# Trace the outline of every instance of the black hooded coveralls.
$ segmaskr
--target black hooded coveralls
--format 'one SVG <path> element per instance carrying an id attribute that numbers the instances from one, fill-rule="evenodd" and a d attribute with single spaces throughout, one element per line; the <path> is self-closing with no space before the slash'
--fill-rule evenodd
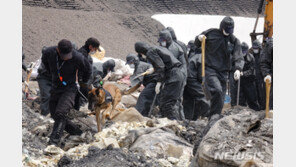
<path id="1" fill-rule="evenodd" d="M 265 103 L 266 105 L 265 98 L 265 85 L 261 71 L 260 66 L 260 57 L 262 50 L 263 49 L 259 48 L 259 52 L 258 53 L 254 53 L 252 47 L 249 52 L 254 56 L 255 60 L 255 66 L 256 80 L 255 78 L 256 89 L 257 97 L 259 106 L 261 110 L 265 110 Z"/>
<path id="2" fill-rule="evenodd" d="M 255 59 L 253 55 L 247 53 L 246 57 L 245 55 L 244 58 L 245 63 L 242 73 L 243 71 L 243 76 L 241 76 L 241 90 L 243 93 L 244 98 L 250 108 L 256 111 L 259 111 L 260 109 L 258 103 L 256 88 L 255 81 L 256 77 L 255 76 Z"/>
<path id="3" fill-rule="evenodd" d="M 52 88 L 50 92 L 51 94 L 49 102 L 49 106 L 51 117 L 55 120 L 53 130 L 50 137 L 50 144 L 58 144 L 63 134 L 63 130 L 66 130 L 69 134 L 74 135 L 79 135 L 83 132 L 79 128 L 68 119 L 66 115 L 74 105 L 74 100 L 77 92 L 76 79 L 76 71 L 78 70 L 82 72 L 82 82 L 86 83 L 88 81 L 92 71 L 91 66 L 87 60 L 78 52 L 74 50 L 72 52 L 72 59 L 65 61 L 61 59 L 57 51 L 57 47 L 53 46 L 46 49 L 43 53 L 42 58 L 42 62 L 46 70 L 51 74 Z M 66 86 L 62 83 L 58 75 L 58 65 L 61 66 L 60 71 L 60 75 L 66 83 Z"/>
<path id="4" fill-rule="evenodd" d="M 207 116 L 210 107 L 209 103 L 210 102 L 206 100 L 204 93 L 202 89 L 201 66 L 201 54 L 190 55 L 192 56 L 189 59 L 188 74 L 187 81 L 187 85 L 185 86 L 183 98 L 183 102 L 185 118 L 191 120 L 196 120 L 198 117 L 203 116 Z"/>
<path id="5" fill-rule="evenodd" d="M 260 67 L 263 78 L 267 76 L 268 75 L 270 75 L 273 80 L 273 38 L 269 38 L 271 39 L 267 39 L 266 43 L 261 53 L 260 63 Z M 273 82 L 271 82 L 270 97 L 270 109 L 273 109 Z M 265 93 L 267 92 L 265 91 L 264 91 Z"/>
<path id="6" fill-rule="evenodd" d="M 181 68 L 182 75 L 181 82 L 182 82 L 181 89 L 181 96 L 179 100 L 178 99 L 179 110 L 180 108 L 180 113 L 184 113 L 183 109 L 182 100 L 184 89 L 186 84 L 187 74 L 187 63 L 185 57 L 185 55 L 182 48 L 175 42 L 174 42 L 170 33 L 168 30 L 164 30 L 160 32 L 159 36 L 167 41 L 166 42 L 166 47 L 174 56 L 174 57 L 182 63 Z"/>
<path id="7" fill-rule="evenodd" d="M 227 75 L 231 68 L 231 58 L 230 54 L 232 54 L 235 65 L 233 69 L 241 71 L 243 67 L 244 63 L 242 55 L 241 46 L 240 42 L 234 35 L 230 34 L 229 36 L 225 36 L 222 31 L 222 29 L 210 29 L 201 33 L 206 36 L 205 57 L 205 77 L 211 96 L 210 104 L 211 102 L 210 111 L 210 116 L 216 114 L 221 114 L 222 109 L 224 104 L 224 100 L 226 91 L 226 87 Z M 195 43 L 198 48 L 202 46 L 197 36 L 195 40 Z M 230 53 L 228 48 L 231 43 L 233 45 L 233 49 Z M 223 24 L 223 21 L 220 23 Z"/>
<path id="8" fill-rule="evenodd" d="M 162 88 L 160 92 L 160 114 L 164 117 L 166 117 L 170 119 L 174 119 L 181 120 L 183 116 L 179 109 L 178 100 L 182 97 L 181 91 L 183 84 L 182 85 L 184 74 L 182 71 L 182 63 L 176 59 L 172 53 L 167 49 L 163 47 L 154 46 L 150 48 L 147 52 L 147 59 L 152 65 L 155 71 L 154 74 L 155 80 L 162 83 Z"/>

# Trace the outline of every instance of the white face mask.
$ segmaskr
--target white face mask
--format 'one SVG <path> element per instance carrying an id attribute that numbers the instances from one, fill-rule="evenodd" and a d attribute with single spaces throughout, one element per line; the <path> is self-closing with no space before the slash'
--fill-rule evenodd
<path id="1" fill-rule="evenodd" d="M 161 46 L 166 47 L 166 41 L 162 41 L 160 44 Z"/>
<path id="2" fill-rule="evenodd" d="M 259 53 L 259 49 L 253 49 L 253 51 L 255 54 Z"/>
<path id="3" fill-rule="evenodd" d="M 146 55 L 142 54 L 141 54 L 143 58 L 146 58 Z"/>
<path id="4" fill-rule="evenodd" d="M 130 68 L 135 68 L 135 65 L 133 64 L 129 64 Z"/>
<path id="5" fill-rule="evenodd" d="M 230 35 L 229 34 L 228 32 L 227 34 L 223 28 L 223 34 L 226 36 Z"/>
<path id="6" fill-rule="evenodd" d="M 89 55 L 91 55 L 95 54 L 95 51 L 91 51 L 90 53 L 89 51 Z"/>

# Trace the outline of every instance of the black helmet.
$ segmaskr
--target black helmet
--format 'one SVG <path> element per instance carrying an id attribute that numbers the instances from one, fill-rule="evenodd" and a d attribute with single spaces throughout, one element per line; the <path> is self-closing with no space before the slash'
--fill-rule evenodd
<path id="1" fill-rule="evenodd" d="M 252 44 L 252 48 L 255 49 L 261 48 L 261 44 L 258 39 L 257 39 L 253 41 Z"/>
<path id="2" fill-rule="evenodd" d="M 128 54 L 126 58 L 126 64 L 136 63 L 139 59 L 135 54 Z"/>
<path id="3" fill-rule="evenodd" d="M 146 55 L 147 52 L 150 47 L 150 45 L 144 42 L 136 42 L 135 45 L 135 50 L 137 53 Z"/>
<path id="4" fill-rule="evenodd" d="M 231 17 L 227 16 L 228 17 L 224 17 L 220 24 L 220 30 L 223 31 L 223 30 L 227 33 L 232 34 L 234 29 L 234 21 Z"/>
<path id="5" fill-rule="evenodd" d="M 247 43 L 243 42 L 242 42 L 241 46 L 242 50 L 242 52 L 244 52 L 248 51 L 249 47 Z"/>

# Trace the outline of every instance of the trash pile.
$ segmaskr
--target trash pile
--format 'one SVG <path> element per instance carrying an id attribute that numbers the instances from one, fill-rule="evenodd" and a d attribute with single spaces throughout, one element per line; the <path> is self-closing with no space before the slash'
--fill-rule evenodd
<path id="1" fill-rule="evenodd" d="M 182 121 L 170 120 L 166 118 L 151 118 L 143 117 L 134 107 L 140 92 L 139 91 L 129 95 L 124 95 L 116 110 L 119 114 L 111 120 L 108 120 L 101 132 L 97 133 L 97 126 L 94 116 L 80 117 L 79 118 L 73 117 L 72 121 L 78 125 L 84 133 L 80 136 L 70 135 L 65 132 L 62 138 L 63 143 L 61 148 L 52 145 L 47 146 L 54 121 L 50 116 L 41 116 L 39 107 L 40 99 L 36 98 L 35 100 L 23 101 L 22 116 L 22 130 L 23 134 L 22 141 L 22 160 L 23 166 L 111 166 L 119 166 L 126 167 L 130 166 L 181 167 L 191 166 L 195 167 L 236 166 L 242 165 L 252 159 L 257 164 L 272 164 L 273 142 L 273 119 L 264 119 L 264 112 L 256 112 L 246 108 L 226 109 L 221 116 L 214 116 L 209 120 L 203 118 L 196 121 L 190 121 L 186 120 Z M 127 80 L 132 69 L 126 68 L 124 60 L 116 61 L 115 70 L 120 72 L 115 73 L 111 82 L 115 84 L 122 90 L 129 87 Z M 31 93 L 36 96 L 39 94 L 38 85 L 35 81 L 30 81 L 30 87 Z M 79 112 L 74 110 L 72 115 L 88 112 L 86 104 Z M 104 62 L 109 58 L 103 58 Z"/>

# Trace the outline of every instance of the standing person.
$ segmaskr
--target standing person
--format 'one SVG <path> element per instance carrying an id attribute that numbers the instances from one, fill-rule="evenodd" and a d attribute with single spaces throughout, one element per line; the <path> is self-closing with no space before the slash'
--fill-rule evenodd
<path id="1" fill-rule="evenodd" d="M 182 64 L 181 62 L 177 60 L 174 56 L 167 48 L 163 47 L 154 46 L 147 48 L 142 45 L 138 45 L 137 50 L 142 54 L 147 56 L 147 60 L 151 63 L 154 69 L 154 73 L 153 74 L 157 83 L 155 89 L 156 94 L 160 94 L 159 103 L 160 109 L 160 113 L 162 117 L 166 117 L 172 119 L 182 120 L 184 116 L 179 109 L 178 101 L 181 97 L 181 91 L 183 79 Z M 150 74 L 153 72 L 152 70 Z"/>
<path id="2" fill-rule="evenodd" d="M 85 44 L 78 50 L 89 62 L 91 66 L 93 64 L 93 60 L 91 56 L 90 55 L 96 52 L 98 49 L 100 45 L 100 42 L 95 38 L 93 37 L 86 39 Z M 82 97 L 83 96 L 79 93 L 78 92 L 75 98 L 75 104 L 74 108 L 77 110 L 79 110 L 82 105 L 86 103 L 86 100 Z M 88 89 L 84 87 L 80 87 L 80 91 L 86 98 L 88 95 Z M 82 79 L 82 75 L 80 71 L 78 71 L 78 83 L 81 83 Z"/>
<path id="3" fill-rule="evenodd" d="M 253 55 L 255 59 L 255 63 L 256 79 L 255 81 L 256 85 L 257 98 L 258 100 L 259 106 L 261 110 L 265 110 L 265 85 L 263 79 L 263 78 L 260 67 L 260 56 L 262 51 L 262 47 L 261 44 L 258 39 L 257 39 L 252 42 L 252 47 L 249 52 Z"/>
<path id="4" fill-rule="evenodd" d="M 78 126 L 77 126 L 68 119 L 66 115 L 74 105 L 74 100 L 77 93 L 76 78 L 76 74 L 78 69 L 82 74 L 82 83 L 84 83 L 80 85 L 87 87 L 87 81 L 89 80 L 92 71 L 91 66 L 87 59 L 84 58 L 83 55 L 72 48 L 73 46 L 69 40 L 64 39 L 58 42 L 58 46 L 54 46 L 46 48 L 43 53 L 42 58 L 42 62 L 46 70 L 51 74 L 52 82 L 52 86 L 50 98 L 49 103 L 49 107 L 51 116 L 54 120 L 54 124 L 52 132 L 50 136 L 49 144 L 53 144 L 59 146 L 60 141 L 65 129 L 69 134 L 74 135 L 80 135 L 82 132 Z"/>
<path id="5" fill-rule="evenodd" d="M 202 77 L 201 73 L 202 69 L 201 63 L 202 63 L 201 59 L 201 54 L 193 54 L 189 59 L 189 61 L 187 83 L 184 90 L 183 100 L 184 112 L 185 118 L 191 120 L 197 120 L 200 116 L 204 117 L 208 115 L 209 109 L 210 108 L 209 101 L 206 100 L 204 93 L 202 89 Z"/>
<path id="6" fill-rule="evenodd" d="M 49 114 L 50 112 L 49 108 L 50 92 L 52 85 L 52 80 L 50 72 L 46 70 L 46 69 L 42 61 L 38 69 L 38 74 L 37 79 L 36 77 L 39 86 L 40 92 L 41 102 L 40 106 L 41 112 L 41 114 L 45 116 Z M 42 50 L 42 55 L 44 55 L 44 51 L 46 50 L 46 47 L 43 47 Z"/>
<path id="7" fill-rule="evenodd" d="M 187 67 L 189 62 L 188 58 L 187 51 L 187 46 L 182 42 L 178 40 L 177 39 L 174 29 L 172 27 L 168 27 L 166 28 L 170 33 L 173 41 L 175 42 L 182 48 L 186 62 Z"/>
<path id="8" fill-rule="evenodd" d="M 272 80 L 273 74 L 273 38 L 269 38 L 271 39 L 267 39 L 266 42 L 265 46 L 263 48 L 261 55 L 260 62 L 260 66 L 261 72 L 264 78 L 264 82 L 266 82 L 267 78 L 271 83 L 270 96 L 270 100 L 269 105 L 270 103 L 270 108 L 272 111 L 273 107 L 273 84 Z"/>
<path id="9" fill-rule="evenodd" d="M 224 104 L 224 99 L 226 91 L 226 86 L 227 76 L 229 71 L 231 67 L 231 59 L 230 55 L 232 53 L 235 64 L 234 69 L 235 67 L 234 77 L 235 81 L 239 79 L 244 63 L 243 60 L 240 41 L 233 35 L 234 25 L 234 20 L 230 17 L 226 17 L 221 21 L 219 29 L 213 28 L 203 32 L 195 38 L 195 43 L 198 48 L 201 46 L 202 37 L 206 37 L 205 56 L 205 77 L 211 97 L 210 102 L 211 103 L 210 110 L 210 115 L 221 114 L 222 109 Z M 230 53 L 228 49 L 229 44 L 233 44 L 233 49 Z"/>
<path id="10" fill-rule="evenodd" d="M 153 102 L 153 98 L 155 95 L 155 91 L 156 81 L 153 77 L 153 73 L 152 75 L 153 69 L 152 65 L 141 61 L 139 59 L 136 55 L 132 54 L 129 54 L 126 58 L 127 64 L 134 68 L 135 69 L 133 74 L 130 78 L 132 87 L 129 91 L 130 94 L 132 92 L 139 88 L 142 83 L 145 87 L 141 92 L 138 99 L 135 107 L 142 115 L 147 117 L 149 114 L 150 109 Z M 145 75 L 138 78 L 134 78 L 137 76 L 146 71 L 149 71 L 150 74 Z M 157 105 L 157 101 L 156 104 L 154 105 Z"/>
<path id="11" fill-rule="evenodd" d="M 241 89 L 247 103 L 250 108 L 256 111 L 259 111 L 260 109 L 258 104 L 258 100 L 257 98 L 255 81 L 256 77 L 255 68 L 255 59 L 253 55 L 249 53 L 248 54 L 249 46 L 244 42 L 242 42 L 242 51 L 245 63 L 243 68 L 241 80 Z"/>
<path id="12" fill-rule="evenodd" d="M 158 41 L 160 45 L 161 46 L 167 48 L 174 56 L 174 57 L 182 63 L 181 68 L 182 76 L 181 83 L 182 81 L 181 91 L 181 95 L 180 99 L 178 99 L 177 103 L 179 107 L 180 113 L 182 113 L 184 117 L 183 105 L 182 104 L 182 100 L 185 84 L 186 86 L 187 72 L 187 65 L 183 49 L 175 42 L 174 42 L 170 33 L 166 28 L 165 30 L 163 30 L 159 33 L 159 37 Z"/>

